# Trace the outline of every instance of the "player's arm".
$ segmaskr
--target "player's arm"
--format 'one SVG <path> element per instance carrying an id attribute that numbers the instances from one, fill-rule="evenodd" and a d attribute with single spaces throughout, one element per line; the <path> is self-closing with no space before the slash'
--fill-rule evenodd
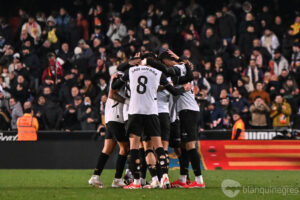
<path id="1" fill-rule="evenodd" d="M 110 98 L 121 103 L 124 103 L 125 102 L 125 98 L 124 98 L 120 95 L 118 94 L 118 90 L 113 90 L 115 89 L 110 88 L 108 96 Z M 113 74 L 111 78 L 112 84 L 118 77 L 118 75 L 117 74 Z"/>
<path id="2" fill-rule="evenodd" d="M 148 65 L 152 67 L 157 69 L 158 70 L 163 72 L 166 76 L 171 77 L 180 75 L 180 70 L 176 67 L 168 67 L 162 63 L 154 59 L 150 58 L 148 58 L 146 62 L 147 64 Z"/>
<path id="3" fill-rule="evenodd" d="M 187 84 L 179 88 L 174 88 L 176 87 L 172 86 L 170 82 L 169 83 L 165 75 L 163 73 L 161 76 L 160 84 L 173 95 L 175 96 L 180 95 L 186 92 L 187 91 L 191 90 L 191 85 L 189 84 Z"/>
<path id="4" fill-rule="evenodd" d="M 129 80 L 129 70 L 128 70 L 124 73 L 125 74 L 119 77 L 114 79 L 111 85 L 111 89 L 113 90 L 117 90 L 121 88 L 125 83 L 125 82 Z"/>
<path id="5" fill-rule="evenodd" d="M 186 70 L 186 75 L 184 76 L 178 76 L 172 77 L 172 80 L 175 85 L 179 85 L 187 83 L 193 81 L 194 77 L 193 78 L 193 73 L 189 64 L 187 63 L 185 64 Z"/>
<path id="6" fill-rule="evenodd" d="M 128 61 L 121 63 L 117 68 L 118 71 L 120 71 L 124 72 L 130 68 L 131 67 L 138 65 L 141 61 L 141 59 L 137 57 L 135 57 L 133 58 Z"/>

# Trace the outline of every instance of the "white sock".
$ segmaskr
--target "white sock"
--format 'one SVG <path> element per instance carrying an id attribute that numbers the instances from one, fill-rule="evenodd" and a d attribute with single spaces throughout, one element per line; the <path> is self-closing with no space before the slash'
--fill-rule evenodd
<path id="1" fill-rule="evenodd" d="M 203 178 L 201 174 L 200 176 L 197 176 L 195 177 L 195 181 L 199 184 L 203 184 L 204 182 L 203 183 Z"/>
<path id="2" fill-rule="evenodd" d="M 115 181 L 121 181 L 123 179 L 119 178 L 114 178 Z"/>
<path id="3" fill-rule="evenodd" d="M 158 180 L 158 176 L 154 176 L 153 178 L 152 176 L 152 182 L 157 182 Z"/>
<path id="4" fill-rule="evenodd" d="M 180 175 L 179 179 L 182 183 L 186 183 L 187 177 L 187 175 Z"/>
<path id="5" fill-rule="evenodd" d="M 134 184 L 137 185 L 141 184 L 141 183 L 140 179 L 134 179 Z"/>
<path id="6" fill-rule="evenodd" d="M 146 179 L 142 178 L 141 177 L 140 181 L 142 185 L 146 185 Z"/>
<path id="7" fill-rule="evenodd" d="M 166 173 L 161 176 L 163 177 L 168 177 L 168 174 Z"/>

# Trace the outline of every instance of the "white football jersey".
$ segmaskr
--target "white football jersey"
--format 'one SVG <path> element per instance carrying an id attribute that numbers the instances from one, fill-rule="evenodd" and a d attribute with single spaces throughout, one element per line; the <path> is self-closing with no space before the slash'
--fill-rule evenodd
<path id="1" fill-rule="evenodd" d="M 178 98 L 176 95 L 175 98 L 172 94 L 171 97 L 169 100 L 169 104 L 170 118 L 171 123 L 175 122 L 177 118 L 178 119 L 179 118 L 177 113 L 176 106 L 176 102 L 178 99 Z"/>
<path id="2" fill-rule="evenodd" d="M 158 109 L 158 113 L 170 113 L 170 101 L 172 98 L 172 94 L 165 89 L 161 91 L 158 91 L 157 96 Z M 170 83 L 171 79 L 170 77 L 169 77 L 167 79 Z"/>
<path id="3" fill-rule="evenodd" d="M 188 91 L 179 96 L 179 98 L 176 103 L 177 112 L 179 112 L 182 110 L 188 110 L 199 111 L 199 107 L 195 99 L 195 96 L 193 92 L 193 87 L 191 91 Z M 186 68 L 184 64 L 180 64 L 182 65 L 174 65 L 179 68 L 181 72 L 181 76 L 185 76 L 186 74 Z"/>
<path id="4" fill-rule="evenodd" d="M 105 123 L 107 123 L 111 121 L 117 122 L 124 123 L 123 110 L 124 104 L 114 100 L 110 98 L 108 98 L 105 107 Z M 123 97 L 125 97 L 125 86 L 123 86 L 118 92 L 119 95 Z"/>
<path id="5" fill-rule="evenodd" d="M 152 115 L 158 115 L 157 98 L 157 90 L 160 83 L 162 72 L 154 68 L 146 66 L 137 66 L 129 69 L 129 78 L 130 90 L 131 94 L 129 106 L 129 114 L 131 115 L 135 114 Z"/>
<path id="6" fill-rule="evenodd" d="M 168 113 L 170 112 L 169 107 L 169 102 L 172 95 L 166 90 L 161 90 L 163 91 L 158 91 L 157 96 L 158 112 L 159 113 Z"/>

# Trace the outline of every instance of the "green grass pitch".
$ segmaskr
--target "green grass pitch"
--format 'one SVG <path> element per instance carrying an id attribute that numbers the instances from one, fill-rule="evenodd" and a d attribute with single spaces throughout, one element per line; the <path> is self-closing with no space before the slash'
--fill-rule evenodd
<path id="1" fill-rule="evenodd" d="M 87 182 L 93 170 L 0 170 L 0 200 L 45 200 L 66 200 L 70 199 L 90 200 L 94 199 L 101 200 L 108 200 L 112 199 L 123 200 L 128 200 L 132 199 L 137 200 L 144 200 L 148 199 L 155 200 L 174 200 L 179 199 L 183 200 L 188 199 L 194 200 L 213 199 L 231 199 L 224 195 L 221 186 L 222 181 L 226 179 L 230 179 L 240 182 L 240 187 L 231 189 L 240 191 L 237 196 L 232 199 L 287 199 L 300 199 L 300 175 L 299 171 L 204 171 L 203 173 L 206 184 L 206 189 L 172 189 L 168 190 L 156 189 L 148 190 L 150 189 L 132 190 L 116 189 L 110 187 L 115 170 L 104 170 L 102 177 L 102 181 L 107 188 L 99 189 L 89 186 Z M 170 179 L 175 180 L 178 176 L 178 171 L 170 171 Z M 292 189 L 292 195 L 290 190 L 284 193 L 282 187 Z M 269 187 L 276 188 L 272 191 L 268 190 Z M 248 191 L 243 189 L 248 187 Z M 257 188 L 256 192 L 252 189 Z"/>

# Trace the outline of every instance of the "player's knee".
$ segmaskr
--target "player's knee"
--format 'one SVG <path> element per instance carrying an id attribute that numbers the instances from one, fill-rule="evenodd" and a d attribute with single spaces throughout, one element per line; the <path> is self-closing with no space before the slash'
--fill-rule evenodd
<path id="1" fill-rule="evenodd" d="M 192 142 L 187 142 L 185 146 L 186 150 L 188 151 L 193 149 L 197 146 L 195 146 L 195 141 L 190 141 Z"/>
<path id="2" fill-rule="evenodd" d="M 119 155 L 123 155 L 124 156 L 128 154 L 128 149 L 122 148 L 120 148 L 119 153 Z"/>
<path id="3" fill-rule="evenodd" d="M 114 148 L 108 147 L 104 147 L 102 151 L 102 153 L 104 153 L 108 155 L 110 155 L 112 153 L 113 149 Z"/>

